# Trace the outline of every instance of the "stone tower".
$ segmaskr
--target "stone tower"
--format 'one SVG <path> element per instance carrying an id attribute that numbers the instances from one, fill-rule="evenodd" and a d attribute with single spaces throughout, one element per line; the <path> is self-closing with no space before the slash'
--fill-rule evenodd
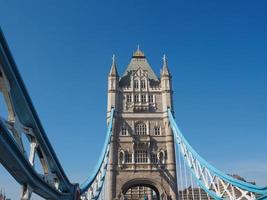
<path id="1" fill-rule="evenodd" d="M 111 107 L 115 108 L 116 112 L 114 120 L 113 133 L 111 140 L 110 159 L 105 190 L 105 199 L 109 200 L 122 199 L 133 199 L 131 200 L 143 199 L 146 195 L 150 199 L 177 200 L 177 184 L 175 154 L 174 143 L 172 131 L 169 125 L 167 114 L 167 108 L 172 108 L 172 92 L 171 75 L 168 68 L 166 57 L 163 57 L 163 65 L 159 79 L 155 73 L 154 73 L 147 60 L 143 52 L 138 48 L 133 55 L 127 68 L 121 78 L 118 74 L 116 66 L 115 56 L 113 56 L 111 69 L 108 78 L 108 92 L 107 115 L 108 121 Z"/>

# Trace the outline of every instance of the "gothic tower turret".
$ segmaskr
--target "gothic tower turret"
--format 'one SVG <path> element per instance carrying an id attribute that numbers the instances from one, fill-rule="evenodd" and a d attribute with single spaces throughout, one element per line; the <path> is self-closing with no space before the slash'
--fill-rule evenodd
<path id="1" fill-rule="evenodd" d="M 107 112 L 107 123 L 110 123 L 110 112 L 112 107 L 116 109 L 118 109 L 118 102 L 119 82 L 119 76 L 117 71 L 116 60 L 115 56 L 113 53 L 112 59 L 112 63 L 108 77 L 108 91 Z M 115 182 L 114 175 L 113 162 L 114 164 L 114 153 L 116 150 L 116 146 L 114 138 L 115 134 L 114 135 L 115 129 L 116 119 L 114 119 L 113 122 L 114 124 L 113 129 L 113 133 L 111 137 L 110 149 L 109 164 L 107 171 L 107 182 L 106 184 L 108 189 L 105 191 L 108 200 L 112 200 L 112 198 L 111 197 L 115 195 L 114 186 Z"/>
<path id="2" fill-rule="evenodd" d="M 172 87 L 172 83 L 170 71 L 169 71 L 167 59 L 165 53 L 163 56 L 163 66 L 161 72 L 161 90 L 162 98 L 163 116 L 163 121 L 165 126 L 166 134 L 165 141 L 168 154 L 167 163 L 167 168 L 172 177 L 176 177 L 176 168 L 175 153 L 174 140 L 172 130 L 170 126 L 168 117 L 166 112 L 168 108 L 172 109 L 173 111 L 172 98 L 172 92 L 173 94 Z"/>
<path id="3" fill-rule="evenodd" d="M 110 71 L 108 77 L 108 103 L 107 107 L 108 111 L 112 108 L 110 107 L 117 107 L 118 97 L 118 92 L 119 76 L 117 70 L 116 63 L 116 59 L 114 54 L 112 57 L 112 63 Z"/>
<path id="4" fill-rule="evenodd" d="M 106 195 L 105 199 L 110 200 L 125 199 L 139 199 L 148 194 L 149 199 L 177 200 L 177 186 L 173 135 L 169 123 L 167 113 L 167 108 L 172 106 L 172 99 L 171 76 L 167 65 L 167 61 L 165 55 L 163 61 L 163 66 L 160 78 L 155 74 L 147 60 L 146 55 L 138 48 L 134 53 L 123 75 L 119 78 L 114 57 L 109 75 L 108 98 L 108 121 L 110 108 L 115 106 L 116 112 L 113 123 L 113 130 L 110 149 L 110 158 L 107 173 Z"/>
<path id="5" fill-rule="evenodd" d="M 167 108 L 171 108 L 172 104 L 172 90 L 171 75 L 169 71 L 168 66 L 166 55 L 163 55 L 163 66 L 161 72 L 161 82 L 162 96 L 163 110 L 167 110 Z"/>

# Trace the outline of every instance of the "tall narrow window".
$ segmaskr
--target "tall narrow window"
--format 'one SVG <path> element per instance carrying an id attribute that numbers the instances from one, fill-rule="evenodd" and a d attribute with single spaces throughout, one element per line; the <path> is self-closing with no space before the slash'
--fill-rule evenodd
<path id="1" fill-rule="evenodd" d="M 146 96 L 147 95 L 143 94 L 141 96 L 141 102 L 144 103 L 146 102 Z"/>
<path id="2" fill-rule="evenodd" d="M 134 97 L 134 102 L 139 102 L 139 95 L 137 93 Z"/>
<path id="3" fill-rule="evenodd" d="M 142 80 L 141 83 L 141 88 L 144 89 L 146 88 L 146 84 L 145 80 Z"/>
<path id="4" fill-rule="evenodd" d="M 160 135 L 160 127 L 159 126 L 155 126 L 154 129 L 154 135 L 158 135 L 156 136 Z"/>
<path id="5" fill-rule="evenodd" d="M 145 123 L 141 122 L 137 124 L 136 123 L 135 129 L 135 133 L 138 135 L 146 135 L 147 133 L 147 128 Z"/>
<path id="6" fill-rule="evenodd" d="M 137 89 L 139 88 L 139 84 L 138 80 L 134 80 L 134 88 Z"/>
<path id="7" fill-rule="evenodd" d="M 125 155 L 125 163 L 132 163 L 132 154 L 128 152 L 126 152 Z"/>
<path id="8" fill-rule="evenodd" d="M 155 153 L 151 153 L 151 163 L 155 164 L 158 163 L 158 159 L 156 154 Z"/>
<path id="9" fill-rule="evenodd" d="M 149 95 L 148 97 L 149 99 L 149 103 L 153 103 L 153 95 Z"/>
<path id="10" fill-rule="evenodd" d="M 158 159 L 160 164 L 164 164 L 165 162 L 164 154 L 161 150 L 161 152 L 159 152 Z"/>
<path id="11" fill-rule="evenodd" d="M 119 163 L 122 164 L 124 163 L 124 152 L 121 151 L 119 154 Z"/>
<path id="12" fill-rule="evenodd" d="M 122 136 L 126 136 L 127 134 L 127 128 L 126 127 L 122 127 L 121 130 L 121 134 Z"/>
<path id="13" fill-rule="evenodd" d="M 132 96 L 130 95 L 126 95 L 126 100 L 128 103 L 132 102 Z"/>

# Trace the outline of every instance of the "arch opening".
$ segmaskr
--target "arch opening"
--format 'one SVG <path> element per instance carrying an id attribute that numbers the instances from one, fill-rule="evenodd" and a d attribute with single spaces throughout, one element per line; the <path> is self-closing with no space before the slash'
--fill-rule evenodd
<path id="1" fill-rule="evenodd" d="M 137 181 L 130 183 L 126 184 L 122 189 L 123 197 L 124 200 L 160 200 L 160 193 L 156 186 L 146 181 L 143 181 L 139 180 L 141 181 Z"/>

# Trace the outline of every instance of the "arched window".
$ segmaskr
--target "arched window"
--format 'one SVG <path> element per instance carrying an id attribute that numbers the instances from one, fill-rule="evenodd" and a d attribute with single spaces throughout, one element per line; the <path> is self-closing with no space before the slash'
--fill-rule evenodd
<path id="1" fill-rule="evenodd" d="M 165 153 L 164 151 L 160 151 L 158 154 L 158 162 L 161 164 L 165 164 L 165 158 L 166 160 Z"/>
<path id="2" fill-rule="evenodd" d="M 147 163 L 148 161 L 148 151 L 146 150 L 135 150 L 135 163 Z"/>
<path id="3" fill-rule="evenodd" d="M 134 80 L 134 88 L 137 89 L 139 88 L 139 84 L 138 80 Z"/>
<path id="4" fill-rule="evenodd" d="M 145 123 L 141 122 L 140 122 L 136 124 L 135 127 L 135 133 L 138 135 L 146 135 L 147 133 L 147 128 Z"/>
<path id="5" fill-rule="evenodd" d="M 146 84 L 145 80 L 141 80 L 141 88 L 144 89 L 146 88 Z"/>
<path id="6" fill-rule="evenodd" d="M 146 143 L 137 143 L 134 148 L 135 148 L 134 153 L 135 164 L 136 163 L 148 163 L 148 144 Z"/>
<path id="7" fill-rule="evenodd" d="M 119 162 L 120 164 L 124 164 L 124 153 L 125 152 L 121 151 L 119 153 Z"/>

